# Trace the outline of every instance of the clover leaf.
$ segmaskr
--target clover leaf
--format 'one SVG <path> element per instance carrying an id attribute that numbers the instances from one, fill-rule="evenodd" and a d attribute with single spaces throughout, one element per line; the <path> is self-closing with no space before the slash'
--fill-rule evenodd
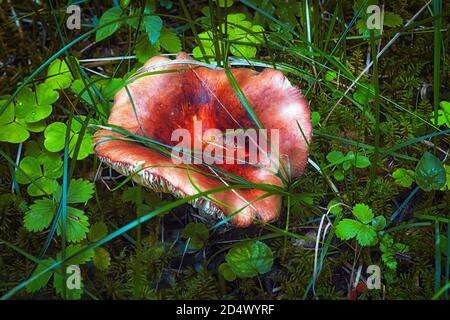
<path id="1" fill-rule="evenodd" d="M 56 152 L 60 151 L 64 148 L 65 144 L 65 139 L 67 127 L 64 123 L 60 122 L 54 122 L 47 127 L 44 132 L 44 145 L 46 149 L 52 152 Z M 86 130 L 81 141 L 80 148 L 78 154 L 77 160 L 81 160 L 93 153 L 92 142 L 92 137 Z M 79 137 L 79 133 L 81 129 L 81 125 L 76 119 L 72 124 L 70 136 L 69 147 L 69 156 L 73 157 L 75 147 Z"/>
<path id="2" fill-rule="evenodd" d="M 409 188 L 412 184 L 414 181 L 414 171 L 409 169 L 402 168 L 398 168 L 400 169 L 396 169 L 393 173 L 392 176 L 394 179 L 395 183 L 403 187 Z"/>
<path id="3" fill-rule="evenodd" d="M 69 88 L 73 80 L 73 77 L 71 73 L 69 68 L 64 60 L 56 59 L 50 64 L 47 73 L 47 78 L 44 83 L 50 88 L 55 89 L 64 89 Z"/>

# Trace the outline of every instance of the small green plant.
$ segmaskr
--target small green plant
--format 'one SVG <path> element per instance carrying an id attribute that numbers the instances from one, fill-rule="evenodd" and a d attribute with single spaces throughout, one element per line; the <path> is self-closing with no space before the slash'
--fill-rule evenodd
<path id="1" fill-rule="evenodd" d="M 395 183 L 403 187 L 408 188 L 411 186 L 414 181 L 414 171 L 409 169 L 402 168 L 398 168 L 400 169 L 396 169 L 393 173 L 392 176 L 394 179 Z"/>
<path id="2" fill-rule="evenodd" d="M 181 235 L 183 238 L 187 239 L 188 243 L 188 248 L 196 250 L 203 248 L 206 244 L 209 237 L 209 231 L 207 227 L 202 223 L 193 223 L 193 222 L 186 225 L 184 229 L 182 230 Z"/>
<path id="3" fill-rule="evenodd" d="M 247 20 L 245 14 L 241 13 L 227 15 L 227 28 L 225 28 L 225 23 L 222 23 L 218 29 L 223 33 L 227 32 L 227 40 L 230 43 L 225 43 L 221 41 L 217 44 L 214 39 L 214 32 L 210 30 L 200 33 L 199 37 L 201 41 L 201 45 L 208 56 L 215 56 L 217 47 L 222 57 L 224 53 L 222 48 L 226 45 L 229 45 L 229 49 L 231 54 L 237 57 L 250 58 L 255 58 L 257 51 L 257 45 L 260 45 L 263 41 L 264 28 Z M 198 46 L 193 49 L 193 56 L 201 60 L 203 54 L 199 46 Z M 204 11 L 205 12 L 209 17 L 209 11 Z"/>
<path id="4" fill-rule="evenodd" d="M 426 191 L 438 190 L 444 187 L 446 183 L 446 171 L 441 161 L 435 156 L 429 152 L 425 152 L 419 161 L 416 167 L 415 172 L 415 180 L 420 188 Z"/>
<path id="5" fill-rule="evenodd" d="M 409 248 L 406 244 L 394 242 L 394 239 L 389 234 L 385 234 L 381 236 L 380 246 L 380 250 L 382 253 L 382 260 L 387 267 L 392 270 L 397 270 L 397 263 L 396 256 L 397 252 L 404 253 L 409 252 Z"/>
<path id="6" fill-rule="evenodd" d="M 325 168 L 333 167 L 337 168 L 333 172 L 333 177 L 338 181 L 343 181 L 345 177 L 345 172 L 349 170 L 350 168 L 354 167 L 360 169 L 369 167 L 371 163 L 368 157 L 359 152 L 355 153 L 349 150 L 345 156 L 341 151 L 332 151 L 327 154 L 326 158 L 329 163 Z"/>
<path id="7" fill-rule="evenodd" d="M 439 126 L 444 125 L 448 128 L 450 128 L 450 102 L 446 101 L 441 101 L 440 104 L 440 108 L 437 112 L 437 123 L 435 120 L 435 114 L 433 111 L 430 117 L 430 121 L 436 125 Z"/>
<path id="8" fill-rule="evenodd" d="M 53 220 L 57 210 L 61 197 L 62 187 L 56 183 L 53 183 L 53 190 L 51 198 L 47 197 L 37 200 L 30 206 L 30 210 L 24 215 L 24 225 L 28 231 L 38 232 L 43 230 L 48 227 Z M 67 206 L 67 240 L 70 242 L 79 242 L 86 238 L 89 228 L 89 221 L 83 210 L 71 206 Z M 94 188 L 94 184 L 83 179 L 71 180 L 67 195 L 67 204 L 84 204 L 93 196 Z M 57 231 L 58 235 L 62 233 L 61 224 L 61 220 L 59 220 Z"/>
<path id="9" fill-rule="evenodd" d="M 348 219 L 346 218 L 341 220 L 336 227 L 336 235 L 343 240 L 349 240 L 355 238 L 361 246 L 373 246 L 378 242 L 377 231 L 383 230 L 387 222 L 383 215 L 375 217 L 371 208 L 365 204 L 359 203 L 352 208 L 352 214 L 357 219 Z"/>
<path id="10" fill-rule="evenodd" d="M 232 247 L 225 257 L 226 262 L 220 265 L 219 270 L 226 280 L 233 281 L 236 277 L 243 278 L 249 278 L 257 276 L 259 274 L 264 274 L 271 270 L 273 263 L 273 254 L 271 249 L 267 245 L 260 241 L 254 241 Z"/>

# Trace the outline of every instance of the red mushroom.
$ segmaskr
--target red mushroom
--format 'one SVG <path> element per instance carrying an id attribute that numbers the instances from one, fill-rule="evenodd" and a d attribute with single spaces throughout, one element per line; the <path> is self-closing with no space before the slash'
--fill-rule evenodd
<path id="1" fill-rule="evenodd" d="M 202 133 L 209 129 L 217 129 L 222 133 L 228 129 L 257 128 L 253 118 L 249 114 L 233 90 L 225 71 L 200 66 L 184 52 L 178 54 L 175 61 L 159 56 L 151 58 L 144 66 L 144 70 L 153 71 L 164 71 L 138 78 L 117 93 L 108 123 L 123 128 L 131 133 L 158 141 L 166 145 L 174 146 L 178 143 L 171 140 L 175 129 L 184 128 L 190 131 L 194 130 L 195 121 L 202 121 Z M 280 160 L 281 166 L 288 167 L 283 177 L 290 178 L 298 177 L 303 171 L 307 163 L 309 141 L 312 133 L 309 108 L 299 89 L 291 85 L 287 78 L 279 71 L 269 69 L 259 72 L 245 68 L 232 68 L 231 72 L 253 110 L 263 129 L 279 129 L 279 156 L 275 151 L 268 156 L 269 161 Z M 115 170 L 125 175 L 139 172 L 132 177 L 137 182 L 153 190 L 171 193 L 177 198 L 197 194 L 199 189 L 203 191 L 224 186 L 227 182 L 223 175 L 210 171 L 203 171 L 192 170 L 192 165 L 183 163 L 175 165 L 172 157 L 135 142 L 110 138 L 121 135 L 110 130 L 99 130 L 94 140 L 95 150 L 100 158 Z M 210 199 L 200 197 L 190 203 L 195 207 L 201 208 L 216 219 L 229 216 L 239 210 L 230 220 L 232 224 L 241 227 L 249 226 L 256 217 L 266 222 L 272 221 L 278 217 L 281 209 L 281 196 L 273 195 L 260 199 L 267 191 L 256 189 L 234 189 L 209 195 Z M 272 184 L 282 187 L 283 183 L 280 177 L 266 167 L 257 166 L 246 163 L 225 164 L 215 164 L 215 166 L 251 182 Z M 203 150 L 208 142 L 202 141 L 199 148 Z M 268 134 L 269 142 L 272 137 Z"/>

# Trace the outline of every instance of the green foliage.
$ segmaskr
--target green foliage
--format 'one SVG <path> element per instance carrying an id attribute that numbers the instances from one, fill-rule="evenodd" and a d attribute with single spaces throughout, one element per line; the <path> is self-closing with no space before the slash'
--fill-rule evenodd
<path id="1" fill-rule="evenodd" d="M 371 208 L 365 204 L 359 203 L 352 208 L 352 213 L 357 220 L 349 219 L 342 219 L 336 227 L 336 235 L 343 240 L 349 240 L 355 238 L 361 246 L 373 246 L 378 242 L 377 231 L 384 229 L 386 222 L 385 218 L 382 216 L 375 217 Z"/>
<path id="2" fill-rule="evenodd" d="M 257 45 L 263 44 L 263 38 L 264 28 L 247 20 L 245 14 L 241 13 L 227 15 L 227 30 L 223 22 L 219 27 L 220 32 L 224 33 L 227 32 L 227 38 L 230 43 L 230 53 L 237 57 L 250 58 L 254 58 L 257 52 Z M 198 34 L 201 44 L 207 55 L 214 56 L 216 55 L 216 44 L 214 40 L 214 35 L 213 31 L 209 30 Z M 202 59 L 203 55 L 199 46 L 196 46 L 192 51 L 195 58 Z M 224 54 L 222 50 L 224 43 L 219 40 L 218 45 L 220 55 Z"/>
<path id="3" fill-rule="evenodd" d="M 102 40 L 107 38 L 116 32 L 121 26 L 122 22 L 118 21 L 114 22 L 116 20 L 120 19 L 122 14 L 122 9 L 118 7 L 113 7 L 104 12 L 100 18 L 98 27 L 100 27 L 96 32 L 96 41 L 98 42 Z"/>
<path id="4" fill-rule="evenodd" d="M 396 169 L 391 176 L 395 179 L 395 183 L 403 187 L 409 188 L 411 186 L 414 181 L 414 171 L 409 169 L 402 168 L 398 168 L 400 169 Z"/>
<path id="5" fill-rule="evenodd" d="M 34 232 L 39 232 L 48 227 L 52 221 L 59 205 L 59 201 L 61 196 L 61 186 L 53 184 L 53 199 L 45 198 L 37 200 L 30 206 L 30 210 L 25 213 L 24 220 L 24 225 L 27 230 Z M 67 206 L 66 234 L 68 242 L 79 242 L 85 238 L 89 230 L 89 225 L 88 218 L 82 210 L 75 208 L 71 206 Z M 72 204 L 85 204 L 92 196 L 94 187 L 92 183 L 79 179 L 77 180 L 72 180 L 67 195 L 67 203 Z M 56 234 L 61 235 L 62 220 L 59 220 Z"/>
<path id="6" fill-rule="evenodd" d="M 441 101 L 439 110 L 437 112 L 437 121 L 436 123 L 435 117 L 435 113 L 433 112 L 431 113 L 430 120 L 434 124 L 439 126 L 444 125 L 448 128 L 450 128 L 450 102 L 445 101 Z"/>
<path id="7" fill-rule="evenodd" d="M 333 177 L 338 181 L 343 181 L 345 178 L 345 172 L 349 170 L 349 169 L 353 167 L 361 169 L 369 167 L 371 163 L 368 157 L 359 152 L 355 153 L 349 150 L 345 156 L 341 151 L 337 151 L 333 150 L 333 151 L 329 152 L 326 157 L 329 163 L 326 167 L 336 167 L 336 170 L 333 171 Z"/>
<path id="8" fill-rule="evenodd" d="M 273 262 L 273 254 L 271 249 L 267 245 L 260 241 L 253 241 L 233 247 L 227 254 L 225 258 L 226 262 L 222 268 L 222 272 L 226 272 L 226 279 L 233 279 L 232 272 L 239 278 L 248 278 L 256 276 L 259 274 L 267 273 L 272 268 Z"/>
<path id="9" fill-rule="evenodd" d="M 188 248 L 193 249 L 200 249 L 204 247 L 209 237 L 209 231 L 207 227 L 202 223 L 189 223 L 184 228 L 181 233 L 182 237 L 188 239 Z"/>
<path id="10" fill-rule="evenodd" d="M 47 150 L 51 152 L 58 152 L 65 148 L 65 140 L 67 128 L 66 124 L 59 122 L 54 122 L 45 128 L 44 135 L 45 139 L 44 141 L 44 145 Z M 76 120 L 73 121 L 70 131 L 69 154 L 70 158 L 74 155 L 75 147 L 79 138 L 80 138 L 80 133 L 82 126 L 81 121 L 85 118 L 80 116 L 80 121 Z M 90 134 L 85 131 L 82 138 L 80 148 L 78 152 L 77 160 L 81 160 L 85 158 L 94 153 L 92 145 L 92 138 Z"/>
<path id="11" fill-rule="evenodd" d="M 425 152 L 418 163 L 416 167 L 415 174 L 415 179 L 419 187 L 426 191 L 438 190 L 444 187 L 446 183 L 446 172 L 444 167 L 440 160 L 432 154 L 428 152 Z"/>

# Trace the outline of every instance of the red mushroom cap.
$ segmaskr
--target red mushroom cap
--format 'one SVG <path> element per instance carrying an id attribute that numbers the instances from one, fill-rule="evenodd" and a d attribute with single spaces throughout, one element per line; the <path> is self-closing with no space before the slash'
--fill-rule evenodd
<path id="1" fill-rule="evenodd" d="M 258 128 L 233 90 L 225 71 L 199 66 L 186 54 L 181 51 L 173 63 L 167 58 L 159 56 L 151 58 L 144 66 L 145 71 L 170 71 L 141 77 L 117 92 L 108 123 L 125 129 L 133 134 L 143 136 L 171 146 L 177 144 L 171 140 L 172 131 L 179 128 L 192 128 L 194 119 L 201 119 L 203 129 L 218 129 L 224 132 L 228 129 L 249 128 Z M 300 175 L 307 164 L 308 148 L 312 133 L 309 108 L 299 89 L 291 85 L 288 79 L 279 71 L 269 69 L 259 72 L 244 68 L 232 68 L 231 72 L 248 101 L 263 129 L 279 129 L 279 157 L 281 163 L 289 169 L 284 175 L 291 179 Z M 226 182 L 221 177 L 192 170 L 192 165 L 182 164 L 175 165 L 171 157 L 136 142 L 108 138 L 108 136 L 120 136 L 120 134 L 107 130 L 99 130 L 94 140 L 95 150 L 100 158 L 117 171 L 125 175 L 139 172 L 132 177 L 137 182 L 156 191 L 168 192 L 177 197 L 197 194 L 199 189 L 203 191 L 224 186 Z M 192 202 L 193 206 L 201 208 L 216 218 L 222 218 L 243 209 L 229 220 L 236 226 L 243 227 L 250 225 L 256 217 L 266 222 L 278 218 L 281 207 L 281 196 L 273 195 L 260 199 L 267 191 L 256 189 L 235 189 L 209 195 L 214 201 L 204 198 L 199 198 Z M 254 183 L 263 183 L 281 186 L 283 182 L 273 171 L 249 164 L 215 164 L 215 166 Z M 181 63 L 185 61 L 194 63 Z"/>

